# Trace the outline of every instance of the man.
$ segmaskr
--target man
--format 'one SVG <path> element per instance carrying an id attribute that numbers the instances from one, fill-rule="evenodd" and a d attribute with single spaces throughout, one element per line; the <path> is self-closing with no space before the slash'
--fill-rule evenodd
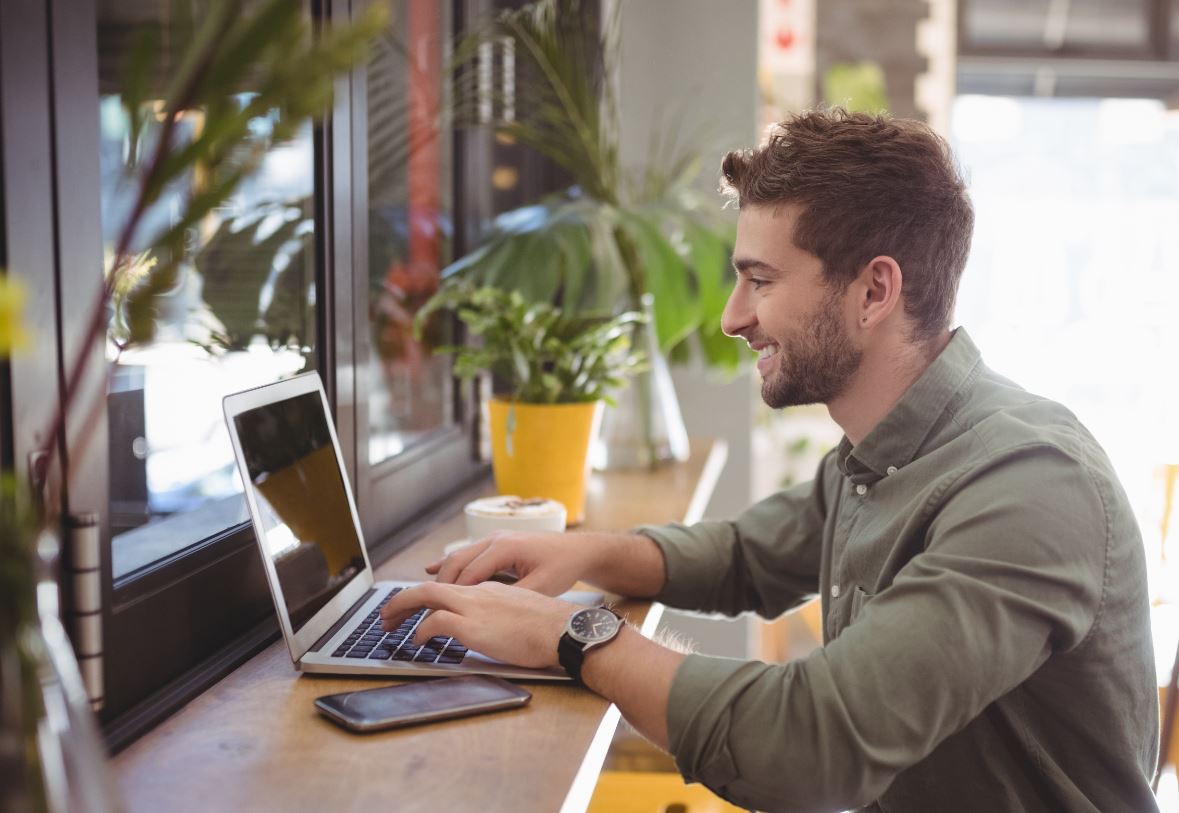
<path id="1" fill-rule="evenodd" d="M 968 252 L 974 214 L 946 144 L 920 123 L 839 111 L 802 114 L 778 126 L 761 149 L 726 156 L 722 175 L 741 206 L 733 262 L 738 276 L 721 325 L 757 352 L 763 399 L 772 407 L 823 402 L 846 436 L 824 459 L 814 481 L 774 495 L 730 521 L 642 528 L 630 534 L 495 535 L 430 566 L 438 581 L 401 593 L 383 611 L 394 625 L 419 605 L 433 608 L 417 636 L 452 635 L 489 655 L 524 665 L 577 667 L 586 686 L 614 702 L 637 729 L 673 754 L 682 773 L 738 804 L 772 810 L 833 811 L 862 806 L 882 811 L 1155 811 L 1148 783 L 1157 750 L 1157 702 L 1142 544 L 1130 508 L 1104 452 L 1070 412 L 991 373 L 963 329 L 949 330 L 957 286 Z M 575 608 L 553 597 L 580 579 L 617 593 L 657 599 L 673 607 L 774 617 L 820 594 L 826 645 L 805 659 L 779 665 L 679 654 L 626 629 L 571 661 L 560 640 Z M 520 576 L 515 588 L 485 581 L 504 568 Z"/>

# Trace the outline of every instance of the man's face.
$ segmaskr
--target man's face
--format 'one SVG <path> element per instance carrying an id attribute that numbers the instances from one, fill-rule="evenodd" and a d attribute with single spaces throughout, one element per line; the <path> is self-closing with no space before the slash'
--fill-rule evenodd
<path id="1" fill-rule="evenodd" d="M 832 290 L 823 282 L 822 263 L 816 256 L 795 246 L 792 238 L 800 207 L 791 205 L 778 210 L 768 207 L 746 207 L 740 213 L 733 259 L 738 278 L 722 317 L 722 328 L 727 335 L 744 338 L 759 355 L 757 366 L 762 378 L 762 399 L 772 408 L 817 403 L 828 403 L 840 395 L 861 363 L 862 353 L 850 339 L 846 321 L 849 315 L 845 292 Z"/>

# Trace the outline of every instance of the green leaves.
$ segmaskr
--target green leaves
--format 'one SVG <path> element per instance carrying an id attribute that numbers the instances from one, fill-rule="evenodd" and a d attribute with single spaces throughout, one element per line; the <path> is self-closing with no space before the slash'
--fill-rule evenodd
<path id="1" fill-rule="evenodd" d="M 448 267 L 443 275 L 516 292 L 531 302 L 550 302 L 575 315 L 603 315 L 637 307 L 644 292 L 655 295 L 655 329 L 661 350 L 680 358 L 694 341 L 711 365 L 735 372 L 742 356 L 736 343 L 721 334 L 718 321 L 731 285 L 728 257 L 734 234 L 731 223 L 701 206 L 688 190 L 699 172 L 701 132 L 677 133 L 659 148 L 645 174 L 627 172 L 621 165 L 617 99 L 615 94 L 618 24 L 617 10 L 598 23 L 591 5 L 575 0 L 537 0 L 498 16 L 492 23 L 469 34 L 454 51 L 453 122 L 460 127 L 486 125 L 552 160 L 570 175 L 574 184 L 565 193 L 501 216 L 479 249 Z M 478 60 L 489 50 L 512 55 L 516 67 L 511 93 L 493 90 L 487 98 L 486 83 L 473 82 L 472 75 L 489 68 Z M 506 87 L 499 73 L 505 60 L 492 60 L 491 88 Z"/>
<path id="2" fill-rule="evenodd" d="M 596 199 L 611 203 L 618 202 L 618 143 L 617 108 L 610 83 L 613 66 L 612 21 L 606 23 L 602 37 L 595 34 L 594 5 L 576 0 L 539 0 L 518 9 L 502 12 L 488 28 L 475 31 L 471 36 L 476 42 L 508 43 L 516 63 L 512 98 L 493 93 L 492 104 L 501 110 L 511 109 L 514 115 L 501 117 L 495 124 L 501 132 L 554 161 L 571 173 L 575 183 Z M 478 121 L 478 106 L 485 101 L 476 96 L 459 94 L 459 119 Z M 478 53 L 477 47 L 455 50 L 473 59 Z M 503 87 L 503 82 L 495 82 L 492 87 Z"/>
<path id="3" fill-rule="evenodd" d="M 192 259 L 203 280 L 202 296 L 220 324 L 215 340 L 226 348 L 243 349 L 259 334 L 272 346 L 288 345 L 298 337 L 307 335 L 310 327 L 305 321 L 307 292 L 314 283 L 307 258 L 313 253 L 304 200 L 259 206 L 247 222 L 225 220 Z M 262 291 L 273 278 L 272 294 L 266 309 L 262 310 Z"/>
<path id="4" fill-rule="evenodd" d="M 615 312 L 620 302 L 626 301 L 630 287 L 627 270 L 613 236 L 620 216 L 615 208 L 590 200 L 555 196 L 535 206 L 525 207 L 500 217 L 484 245 L 447 267 L 442 274 L 445 278 L 465 281 L 478 286 L 491 286 L 518 292 L 528 301 L 553 302 L 574 313 L 589 316 L 604 316 Z"/>
<path id="5" fill-rule="evenodd" d="M 528 302 L 550 302 L 572 314 L 602 317 L 623 308 L 634 308 L 642 292 L 654 294 L 655 328 L 660 348 L 668 354 L 694 337 L 710 365 L 733 373 L 746 358 L 738 343 L 720 332 L 720 320 L 732 283 L 729 261 L 734 229 L 728 222 L 697 210 L 690 202 L 672 199 L 636 206 L 615 206 L 585 197 L 559 195 L 500 216 L 483 246 L 447 267 L 443 273 L 447 279 L 518 292 Z"/>
<path id="6" fill-rule="evenodd" d="M 242 181 L 256 170 L 267 150 L 292 138 L 309 117 L 324 115 L 330 108 L 334 80 L 366 56 L 367 45 L 387 27 L 387 6 L 374 2 L 350 25 L 329 25 L 313 33 L 303 4 L 282 0 L 263 0 L 243 6 L 235 0 L 210 0 L 198 19 L 180 18 L 179 42 L 189 42 L 175 69 L 159 89 L 152 86 L 160 61 L 160 31 L 146 30 L 137 39 L 129 60 L 121 103 L 128 116 L 131 144 L 127 170 L 135 175 L 140 194 L 120 236 L 106 294 L 120 291 L 115 326 L 122 332 L 123 346 L 149 342 L 154 334 L 157 299 L 175 287 L 193 228 L 232 196 Z M 171 224 L 147 240 L 156 264 L 147 273 L 130 280 L 120 279 L 131 265 L 126 261 L 145 213 L 175 184 L 189 184 L 185 206 Z M 178 125 L 181 121 L 191 122 L 183 140 Z"/>
<path id="7" fill-rule="evenodd" d="M 645 320 L 640 313 L 627 312 L 612 318 L 571 316 L 547 303 L 530 303 L 518 293 L 454 282 L 443 287 L 418 314 L 415 323 L 419 333 L 432 314 L 440 310 L 453 310 L 472 335 L 480 338 L 477 344 L 438 347 L 435 352 L 455 354 L 454 371 L 459 378 L 469 379 L 487 371 L 501 377 L 512 386 L 514 400 L 527 403 L 569 403 L 605 400 L 612 403 L 609 393 L 625 384 L 627 375 L 643 369 L 643 354 L 631 350 L 631 327 Z"/>

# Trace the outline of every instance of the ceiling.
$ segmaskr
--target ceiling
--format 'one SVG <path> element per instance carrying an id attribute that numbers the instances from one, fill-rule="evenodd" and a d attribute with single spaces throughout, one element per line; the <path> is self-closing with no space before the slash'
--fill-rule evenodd
<path id="1" fill-rule="evenodd" d="M 1007 95 L 1148 97 L 1179 101 L 1179 0 L 959 0 L 959 93 L 995 93 Z"/>

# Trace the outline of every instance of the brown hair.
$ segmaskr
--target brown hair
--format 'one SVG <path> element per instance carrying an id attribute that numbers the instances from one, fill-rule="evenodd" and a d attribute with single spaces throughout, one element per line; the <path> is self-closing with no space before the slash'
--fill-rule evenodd
<path id="1" fill-rule="evenodd" d="M 903 308 L 915 325 L 913 340 L 924 341 L 949 327 L 959 280 L 969 252 L 974 216 L 964 183 L 946 141 L 921 122 L 836 109 L 801 113 L 771 127 L 767 142 L 757 149 L 729 152 L 722 161 L 722 189 L 742 206 L 780 206 L 793 203 L 803 206 L 793 237 L 795 245 L 823 261 L 825 277 L 831 286 L 847 286 L 871 258 L 882 255 L 893 257 L 903 270 Z"/>

